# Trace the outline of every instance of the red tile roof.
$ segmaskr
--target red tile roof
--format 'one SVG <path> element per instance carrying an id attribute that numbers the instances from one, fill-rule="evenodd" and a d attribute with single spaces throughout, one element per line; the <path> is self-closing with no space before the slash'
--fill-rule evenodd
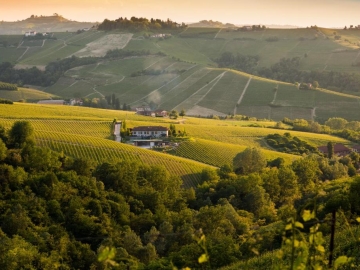
<path id="1" fill-rule="evenodd" d="M 335 144 L 334 147 L 334 151 L 335 155 L 337 153 L 349 152 L 350 154 L 351 150 L 350 149 L 342 144 Z M 321 146 L 317 148 L 319 149 L 319 151 L 323 153 L 327 154 L 328 152 L 327 146 Z"/>

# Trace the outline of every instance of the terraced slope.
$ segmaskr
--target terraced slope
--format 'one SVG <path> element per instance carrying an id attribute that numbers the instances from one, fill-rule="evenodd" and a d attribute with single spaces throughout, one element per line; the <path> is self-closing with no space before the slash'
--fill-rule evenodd
<path id="1" fill-rule="evenodd" d="M 70 121 L 42 119 L 32 119 L 31 122 L 35 131 L 35 137 L 37 145 L 64 152 L 67 155 L 74 157 L 81 157 L 93 159 L 98 162 L 111 161 L 115 161 L 123 159 L 137 161 L 152 165 L 163 165 L 168 169 L 171 174 L 180 176 L 183 179 L 185 188 L 195 186 L 200 183 L 200 173 L 207 165 L 194 161 L 148 150 L 116 142 L 109 139 L 110 129 L 111 122 L 105 121 Z M 15 119 L 10 119 L 0 118 L 0 124 L 8 128 L 12 125 Z"/>
<path id="2" fill-rule="evenodd" d="M 18 88 L 18 91 L 12 91 L 0 90 L 0 98 L 7 99 L 14 101 L 24 100 L 29 101 L 35 100 L 48 99 L 55 98 L 56 96 L 45 92 L 33 89 L 25 88 Z"/>
<path id="3" fill-rule="evenodd" d="M 299 157 L 272 151 L 266 144 L 263 138 L 269 134 L 278 133 L 282 134 L 289 131 L 273 129 L 275 122 L 225 121 L 211 119 L 187 118 L 176 120 L 171 120 L 167 118 L 156 118 L 139 116 L 131 112 L 107 110 L 68 106 L 58 106 L 15 103 L 14 105 L 0 105 L 0 123 L 9 129 L 15 120 L 25 119 L 31 122 L 34 127 L 37 145 L 48 147 L 74 157 L 87 157 L 98 161 L 124 159 L 137 160 L 144 163 L 165 165 L 171 173 L 180 175 L 184 181 L 184 185 L 188 187 L 196 185 L 200 180 L 200 171 L 210 165 L 215 166 L 220 166 L 231 163 L 234 156 L 249 146 L 263 147 L 266 155 L 269 160 L 282 156 L 288 163 Z M 143 125 L 158 125 L 167 126 L 174 123 L 177 130 L 186 131 L 191 138 L 169 152 L 180 157 L 175 157 L 166 153 L 160 153 L 112 141 L 110 127 L 114 118 L 124 121 L 125 119 L 128 128 Z M 291 135 L 296 136 L 314 145 L 323 145 L 330 141 L 348 144 L 347 140 L 327 135 L 290 131 Z M 257 125 L 260 127 L 252 127 L 248 125 Z"/>
<path id="4" fill-rule="evenodd" d="M 48 88 L 47 91 L 54 94 L 69 97 L 80 95 L 88 98 L 101 97 L 115 93 L 122 103 L 126 103 L 133 108 L 147 103 L 160 109 L 170 110 L 174 109 L 179 111 L 183 109 L 188 111 L 190 115 L 200 115 L 204 116 L 213 115 L 240 114 L 262 118 L 281 120 L 285 117 L 293 118 L 302 118 L 310 120 L 324 121 L 330 117 L 342 117 L 352 120 L 358 120 L 360 116 L 360 97 L 321 89 L 307 91 L 298 89 L 295 85 L 261 78 L 237 71 L 226 69 L 209 68 L 199 65 L 175 60 L 167 57 L 152 56 L 150 57 L 141 57 L 110 61 L 106 61 L 96 64 L 79 67 L 69 70 L 56 84 Z M 161 72 L 157 75 L 145 75 L 133 77 L 133 74 L 143 70 L 156 70 Z"/>

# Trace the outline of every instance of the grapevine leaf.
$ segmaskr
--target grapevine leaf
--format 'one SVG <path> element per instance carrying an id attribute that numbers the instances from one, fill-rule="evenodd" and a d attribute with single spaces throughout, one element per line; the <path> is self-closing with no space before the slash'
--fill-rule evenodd
<path id="1" fill-rule="evenodd" d="M 324 253 L 325 252 L 325 248 L 321 245 L 318 245 L 316 248 L 318 251 Z"/>
<path id="2" fill-rule="evenodd" d="M 313 217 L 314 219 L 314 213 L 313 213 L 309 210 L 304 210 L 303 215 L 302 213 L 302 217 L 305 222 L 311 220 Z"/>
<path id="3" fill-rule="evenodd" d="M 336 270 L 339 266 L 348 262 L 348 257 L 346 256 L 341 256 L 339 257 L 335 260 L 334 265 L 334 266 Z"/>
<path id="4" fill-rule="evenodd" d="M 290 223 L 291 224 L 287 224 L 285 228 L 285 230 L 291 230 L 292 228 L 292 224 Z"/>
<path id="5" fill-rule="evenodd" d="M 208 257 L 207 254 L 202 254 L 198 259 L 198 261 L 200 264 L 208 261 Z"/>
<path id="6" fill-rule="evenodd" d="M 302 228 L 303 229 L 304 228 L 303 224 L 299 222 L 295 222 L 295 226 L 298 228 Z"/>

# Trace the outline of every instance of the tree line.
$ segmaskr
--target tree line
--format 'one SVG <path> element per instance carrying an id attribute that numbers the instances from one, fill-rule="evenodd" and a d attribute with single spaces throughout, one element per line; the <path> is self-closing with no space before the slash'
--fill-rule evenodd
<path id="1" fill-rule="evenodd" d="M 0 125 L 0 204 L 3 210 L 0 214 L 0 269 L 54 269 L 54 265 L 61 269 L 107 269 L 106 260 L 100 260 L 100 255 L 114 247 L 117 253 L 111 257 L 117 265 L 117 269 L 142 269 L 149 270 L 181 268 L 186 267 L 216 269 L 238 261 L 256 256 L 253 251 L 260 253 L 280 248 L 282 231 L 269 229 L 272 223 L 291 218 L 295 212 L 314 202 L 317 196 L 316 189 L 324 181 L 346 176 L 350 165 L 359 166 L 351 157 L 347 165 L 335 158 L 329 159 L 315 155 L 298 159 L 287 165 L 279 161 L 276 166 L 269 166 L 261 150 L 256 148 L 248 148 L 234 157 L 233 164 L 227 164 L 218 169 L 204 169 L 201 174 L 202 184 L 195 188 L 184 189 L 178 176 L 169 174 L 164 166 L 154 166 L 124 160 L 108 161 L 96 164 L 92 160 L 73 158 L 35 145 L 34 130 L 28 121 L 16 121 L 8 131 Z M 360 178 L 358 177 L 345 189 L 339 187 L 341 197 L 337 196 L 338 190 L 334 188 L 318 202 L 318 218 L 323 218 L 335 208 L 341 207 L 350 214 L 360 214 L 359 190 Z M 206 264 L 200 267 L 198 258 L 204 253 L 204 246 L 200 245 L 198 239 L 206 237 Z M 322 232 L 326 235 L 327 229 L 323 228 Z"/>
<path id="2" fill-rule="evenodd" d="M 0 81 L 0 90 L 4 90 L 17 91 L 18 89 L 17 85 L 8 83 L 5 83 Z"/>
<path id="3" fill-rule="evenodd" d="M 165 29 L 173 30 L 182 29 L 187 27 L 185 23 L 179 24 L 169 19 L 165 20 L 151 18 L 150 20 L 146 18 L 139 17 L 132 17 L 129 19 L 121 17 L 115 20 L 111 20 L 105 19 L 102 23 L 98 25 L 98 29 L 108 31 L 118 29 L 134 31 L 160 30 Z"/>

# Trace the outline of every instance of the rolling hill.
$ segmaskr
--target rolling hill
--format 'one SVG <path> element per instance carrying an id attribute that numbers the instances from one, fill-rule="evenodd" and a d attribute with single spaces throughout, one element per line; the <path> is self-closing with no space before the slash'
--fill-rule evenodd
<path id="1" fill-rule="evenodd" d="M 71 97 L 76 94 L 85 97 L 101 97 L 115 93 L 121 103 L 125 103 L 134 108 L 145 103 L 154 105 L 161 109 L 172 110 L 186 110 L 188 115 L 203 116 L 213 115 L 240 114 L 260 118 L 280 120 L 284 117 L 323 121 L 331 117 L 342 117 L 356 121 L 360 116 L 360 110 L 359 96 L 321 89 L 311 90 L 300 90 L 292 84 L 269 80 L 232 70 L 206 67 L 192 63 L 180 61 L 167 57 L 153 56 L 155 57 L 141 57 L 110 61 L 104 61 L 100 63 L 71 69 L 54 85 L 45 90 L 50 93 L 62 96 Z M 159 75 L 146 75 L 133 77 L 131 74 L 139 70 L 161 70 Z M 274 93 L 274 87 L 278 88 Z"/>
<path id="2" fill-rule="evenodd" d="M 44 90 L 50 93 L 66 98 L 77 96 L 89 98 L 102 98 L 113 93 L 118 97 L 121 103 L 125 103 L 133 108 L 140 105 L 149 104 L 153 107 L 169 110 L 186 110 L 188 115 L 203 116 L 214 115 L 241 114 L 261 118 L 280 120 L 286 117 L 293 118 L 301 118 L 323 122 L 330 117 L 343 117 L 349 120 L 358 120 L 360 116 L 359 109 L 359 92 L 344 93 L 322 89 L 311 91 L 298 90 L 295 85 L 267 79 L 229 69 L 219 69 L 214 61 L 225 52 L 246 55 L 257 55 L 259 60 L 253 74 L 263 67 L 269 67 L 283 58 L 300 57 L 300 68 L 304 71 L 333 71 L 353 73 L 360 73 L 360 69 L 357 65 L 360 55 L 358 43 L 360 39 L 360 30 L 338 30 L 318 28 L 290 29 L 263 29 L 255 31 L 245 31 L 234 28 L 189 27 L 180 33 L 169 38 L 143 36 L 148 32 L 131 33 L 117 30 L 108 32 L 92 30 L 80 33 L 55 33 L 52 39 L 34 42 L 23 41 L 20 36 L 11 37 L 10 44 L 19 44 L 15 47 L 0 47 L 0 61 L 12 61 L 19 68 L 35 66 L 43 69 L 47 63 L 71 56 L 93 56 L 100 57 L 96 64 L 78 67 L 69 70 L 53 85 Z M 130 51 L 149 51 L 151 55 L 108 60 L 101 57 L 110 49 L 122 49 Z M 0 40 L 10 39 L 10 36 L 2 36 Z M 342 37 L 335 40 L 335 32 Z"/>
<path id="3" fill-rule="evenodd" d="M 79 29 L 90 28 L 95 24 L 90 22 L 78 22 L 69 20 L 58 14 L 55 14 L 51 16 L 39 16 L 33 15 L 30 17 L 20 21 L 10 22 L 6 22 L 4 21 L 0 22 L 0 35 L 14 35 L 23 34 L 27 31 L 48 32 L 67 32 L 65 31 L 73 32 Z"/>
<path id="4" fill-rule="evenodd" d="M 272 160 L 281 156 L 288 163 L 299 157 L 273 151 L 262 139 L 269 134 L 278 133 L 282 134 L 290 131 L 273 129 L 275 122 L 230 121 L 207 119 L 202 119 L 187 117 L 178 121 L 165 118 L 156 118 L 140 116 L 130 112 L 87 108 L 16 103 L 12 105 L 0 105 L 0 124 L 8 128 L 17 120 L 27 119 L 33 125 L 35 132 L 36 145 L 47 147 L 57 151 L 62 151 L 66 154 L 73 157 L 85 157 L 99 162 L 116 160 L 120 159 L 135 160 L 148 164 L 162 164 L 173 174 L 181 176 L 186 187 L 196 186 L 201 180 L 200 174 L 203 169 L 214 166 L 219 167 L 225 164 L 231 164 L 235 155 L 249 146 L 255 146 L 262 147 L 268 160 Z M 148 150 L 125 144 L 116 142 L 111 139 L 110 127 L 114 118 L 124 121 L 125 119 L 128 128 L 143 125 L 157 125 L 168 126 L 173 123 L 178 130 L 186 130 L 191 139 L 180 143 L 178 147 L 169 152 L 159 152 Z M 316 146 L 323 145 L 330 141 L 350 144 L 347 140 L 328 135 L 291 131 L 291 134 Z M 264 127 L 250 127 L 256 123 Z"/>

